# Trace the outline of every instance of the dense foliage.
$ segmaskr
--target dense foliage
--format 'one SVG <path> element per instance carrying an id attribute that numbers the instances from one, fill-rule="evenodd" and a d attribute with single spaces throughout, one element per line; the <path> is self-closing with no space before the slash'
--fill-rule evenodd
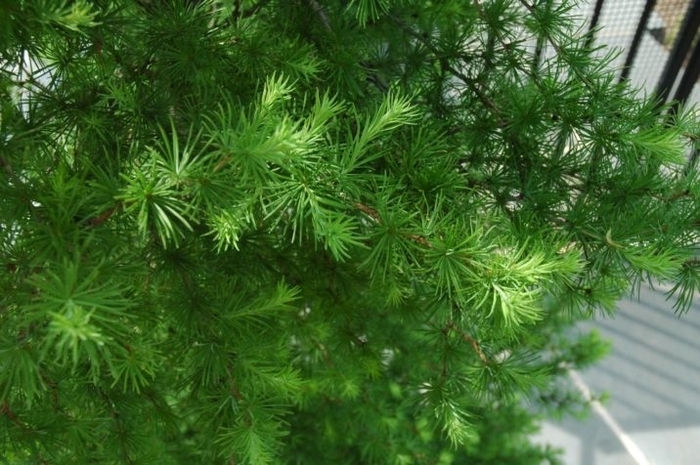
<path id="1" fill-rule="evenodd" d="M 692 113 L 666 110 L 617 81 L 569 14 L 570 2 L 519 0 L 4 0 L 0 6 L 0 455 L 7 463 L 64 463 L 533 464 L 557 460 L 554 452 L 527 443 L 539 416 L 579 406 L 560 379 L 567 369 L 592 363 L 605 349 L 594 333 L 573 340 L 568 329 L 578 320 L 614 310 L 615 302 L 645 279 L 675 282 L 678 311 L 686 309 L 698 284 L 697 227 L 700 216 L 698 171 L 685 160 L 699 132 Z"/>

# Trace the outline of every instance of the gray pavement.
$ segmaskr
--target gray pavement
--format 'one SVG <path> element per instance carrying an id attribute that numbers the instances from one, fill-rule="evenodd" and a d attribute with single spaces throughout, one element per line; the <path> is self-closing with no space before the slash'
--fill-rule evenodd
<path id="1" fill-rule="evenodd" d="M 603 362 L 580 374 L 583 382 L 595 394 L 608 393 L 610 397 L 603 405 L 603 412 L 593 412 L 587 421 L 582 422 L 572 419 L 546 422 L 536 441 L 565 448 L 564 461 L 566 465 L 700 465 L 700 302 L 696 302 L 688 313 L 679 317 L 673 313 L 671 302 L 666 301 L 662 291 L 642 288 L 639 299 L 629 299 L 620 303 L 619 311 L 613 319 L 602 319 L 582 325 L 582 329 L 597 327 L 604 338 L 613 341 L 612 352 Z M 631 451 L 622 443 L 626 440 L 631 441 Z M 614 424 L 605 421 L 604 415 L 609 415 Z M 634 457 L 635 447 L 640 453 Z"/>

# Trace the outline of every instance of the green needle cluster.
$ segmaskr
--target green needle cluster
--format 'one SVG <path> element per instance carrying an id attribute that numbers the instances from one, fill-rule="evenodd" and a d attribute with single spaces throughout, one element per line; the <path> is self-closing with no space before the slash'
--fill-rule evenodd
<path id="1" fill-rule="evenodd" d="M 558 463 L 557 452 L 527 442 L 542 416 L 579 411 L 585 402 L 562 383 L 567 368 L 585 367 L 603 356 L 608 346 L 595 334 L 571 335 L 576 321 L 614 313 L 616 302 L 645 282 L 669 282 L 677 312 L 686 312 L 700 284 L 698 167 L 687 162 L 700 134 L 695 111 L 666 106 L 620 82 L 571 14 L 573 2 L 553 0 L 0 0 L 0 464 L 509 464 Z"/>

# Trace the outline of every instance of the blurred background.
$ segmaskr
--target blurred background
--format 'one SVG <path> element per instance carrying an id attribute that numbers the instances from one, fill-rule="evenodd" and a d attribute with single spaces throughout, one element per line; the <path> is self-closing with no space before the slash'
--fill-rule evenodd
<path id="1" fill-rule="evenodd" d="M 574 10 L 584 30 L 597 29 L 594 40 L 595 45 L 605 45 L 615 48 L 620 52 L 612 65 L 619 73 L 621 79 L 629 79 L 636 87 L 642 87 L 650 93 L 656 91 L 664 100 L 699 101 L 700 93 L 696 85 L 700 71 L 700 48 L 697 41 L 700 22 L 700 0 L 580 0 Z"/>
<path id="2" fill-rule="evenodd" d="M 588 418 L 582 422 L 570 417 L 546 422 L 536 440 L 541 443 L 564 448 L 564 465 L 700 465 L 700 300 L 699 295 L 687 315 L 674 314 L 672 299 L 667 301 L 664 286 L 642 287 L 637 295 L 620 303 L 618 312 L 614 318 L 603 318 L 581 325 L 580 331 L 595 329 L 613 344 L 611 354 L 599 364 L 581 373 L 572 373 L 571 388 L 594 398 L 604 398 L 602 403 L 595 402 Z M 664 102 L 675 100 L 692 106 L 700 102 L 700 89 L 697 84 L 700 73 L 700 47 L 698 43 L 698 30 L 700 26 L 700 0 L 583 0 L 574 9 L 583 31 L 596 31 L 591 37 L 593 44 L 610 46 L 619 52 L 611 64 L 621 80 L 628 79 L 634 87 L 642 88 L 650 96 L 653 92 Z M 697 150 L 688 155 L 697 161 Z"/>

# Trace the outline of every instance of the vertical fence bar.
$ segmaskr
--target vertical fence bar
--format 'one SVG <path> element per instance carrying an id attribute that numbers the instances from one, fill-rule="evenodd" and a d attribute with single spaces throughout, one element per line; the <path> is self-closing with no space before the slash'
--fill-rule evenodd
<path id="1" fill-rule="evenodd" d="M 686 69 L 682 76 L 681 80 L 674 96 L 674 100 L 682 103 L 687 100 L 700 75 L 700 44 L 695 44 Z"/>
<path id="2" fill-rule="evenodd" d="M 531 67 L 533 74 L 536 75 L 539 73 L 539 68 L 541 63 L 543 50 L 545 46 L 546 40 L 545 36 L 538 36 L 536 41 L 536 45 L 534 53 L 533 60 Z M 544 7 L 547 15 L 549 14 L 552 7 L 553 0 L 544 0 Z"/>
<path id="3" fill-rule="evenodd" d="M 656 3 L 656 0 L 647 0 L 636 30 L 634 37 L 630 46 L 628 54 L 620 76 L 620 81 L 626 80 L 628 78 L 631 67 L 636 55 L 643 35 L 646 29 L 648 21 Z"/>
<path id="4" fill-rule="evenodd" d="M 657 83 L 656 92 L 661 104 L 665 103 L 671 91 L 694 39 L 700 26 L 700 0 L 694 0 L 691 6 L 685 16 L 679 33 L 670 56 L 666 63 L 658 84 Z"/>
<path id="5" fill-rule="evenodd" d="M 595 38 L 594 33 L 597 26 L 600 18 L 600 14 L 605 0 L 597 0 L 594 8 L 593 13 L 589 27 L 588 34 L 587 32 L 586 48 L 590 48 L 592 45 Z"/>

